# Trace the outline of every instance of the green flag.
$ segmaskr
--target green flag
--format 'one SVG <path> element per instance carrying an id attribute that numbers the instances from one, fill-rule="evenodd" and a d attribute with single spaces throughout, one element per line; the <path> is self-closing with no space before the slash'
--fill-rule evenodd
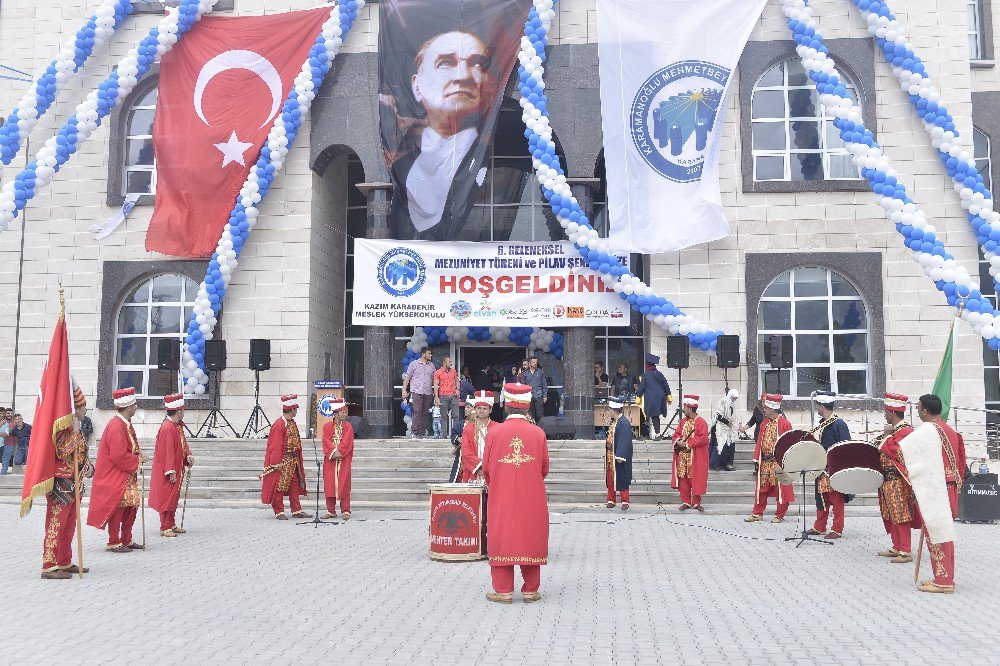
<path id="1" fill-rule="evenodd" d="M 952 395 L 952 363 L 955 322 L 953 321 L 945 351 L 933 386 L 932 393 L 940 398 L 942 403 L 942 411 L 941 418 L 946 421 L 949 414 Z"/>

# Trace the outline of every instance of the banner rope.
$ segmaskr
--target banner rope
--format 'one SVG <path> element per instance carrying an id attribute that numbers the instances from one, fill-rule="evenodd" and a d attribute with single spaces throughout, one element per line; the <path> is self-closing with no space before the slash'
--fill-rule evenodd
<path id="1" fill-rule="evenodd" d="M 0 164 L 9 165 L 19 152 L 23 140 L 27 139 L 39 120 L 53 104 L 57 96 L 76 76 L 95 50 L 102 46 L 134 10 L 131 0 L 104 0 L 82 28 L 76 32 L 74 38 L 68 41 L 35 82 L 34 88 L 27 91 L 0 129 Z"/>
<path id="2" fill-rule="evenodd" d="M 904 27 L 891 12 L 885 0 L 851 0 L 861 11 L 867 23 L 867 28 L 899 82 L 917 115 L 921 118 L 924 128 L 954 184 L 985 257 L 991 264 L 989 271 L 994 280 L 994 289 L 1000 293 L 1000 257 L 996 252 L 1000 243 L 1000 213 L 993 210 L 993 199 L 989 185 L 978 171 L 975 162 L 955 124 L 954 119 L 940 98 L 940 94 L 908 39 Z"/>
<path id="3" fill-rule="evenodd" d="M 925 274 L 946 297 L 948 305 L 959 309 L 960 316 L 995 350 L 1000 350 L 1000 314 L 976 286 L 972 276 L 947 250 L 937 231 L 908 195 L 896 171 L 871 132 L 865 127 L 860 106 L 848 93 L 844 78 L 837 69 L 817 28 L 811 8 L 805 0 L 782 0 L 783 10 L 799 56 L 819 95 L 820 101 L 835 118 L 833 122 L 858 168 L 876 195 L 878 204 L 882 207 Z M 927 110 L 923 117 L 933 141 L 949 137 L 946 150 L 943 142 L 936 145 L 951 174 L 954 169 L 957 190 L 959 173 L 966 173 L 960 195 L 980 234 L 986 230 L 1000 239 L 1000 225 L 994 230 L 980 214 L 993 218 L 992 202 L 972 159 L 958 144 L 953 120 L 948 112 L 929 98 L 937 94 L 928 83 L 924 83 L 923 65 L 917 59 L 903 67 L 903 62 L 915 58 L 907 56 L 897 66 L 918 76 L 900 74 L 900 80 L 912 81 L 917 88 L 915 108 Z M 890 47 L 888 30 L 878 31 L 888 27 L 891 15 L 882 0 L 862 0 L 858 6 L 878 18 L 868 19 L 881 39 L 887 39 L 882 52 L 893 54 L 892 66 L 897 67 L 895 59 L 913 51 L 905 44 L 905 33 L 894 28 Z M 904 39 L 903 51 L 897 56 L 897 39 Z"/>
<path id="4" fill-rule="evenodd" d="M 132 49 L 121 59 L 113 72 L 92 91 L 55 135 L 49 138 L 33 159 L 12 180 L 5 183 L 0 191 L 0 232 L 4 231 L 42 187 L 48 185 L 54 176 L 120 101 L 128 96 L 156 59 L 169 51 L 204 14 L 210 12 L 218 0 L 181 0 L 178 6 L 169 8 L 164 18 Z"/>
<path id="5" fill-rule="evenodd" d="M 259 205 L 270 189 L 301 127 L 302 123 L 342 44 L 364 4 L 364 0 L 348 0 L 334 5 L 315 42 L 270 130 L 267 141 L 241 189 L 198 291 L 182 349 L 182 372 L 184 379 L 184 393 L 205 394 L 208 376 L 204 369 L 205 342 L 212 339 L 224 298 L 233 273 L 237 268 L 239 257 L 259 216 Z"/>

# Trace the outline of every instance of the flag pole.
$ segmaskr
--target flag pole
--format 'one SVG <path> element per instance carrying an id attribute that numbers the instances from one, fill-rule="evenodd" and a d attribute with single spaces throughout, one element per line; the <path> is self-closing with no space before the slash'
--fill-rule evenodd
<path id="1" fill-rule="evenodd" d="M 81 505 L 81 498 L 82 490 L 79 471 L 79 451 L 77 447 L 74 453 L 74 489 L 76 512 L 76 526 L 78 571 L 79 577 L 82 581 L 84 574 L 83 553 L 82 530 L 80 525 Z"/>

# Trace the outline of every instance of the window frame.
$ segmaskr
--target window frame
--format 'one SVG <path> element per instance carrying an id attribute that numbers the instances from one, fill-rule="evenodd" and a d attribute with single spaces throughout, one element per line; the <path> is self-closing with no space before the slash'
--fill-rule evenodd
<path id="1" fill-rule="evenodd" d="M 138 193 L 140 197 L 155 197 L 157 178 L 155 155 L 151 166 L 133 165 L 129 164 L 128 158 L 129 142 L 136 140 L 152 140 L 152 126 L 149 134 L 130 134 L 130 123 L 132 112 L 143 110 L 152 110 L 155 114 L 156 104 L 151 105 L 142 105 L 138 104 L 130 106 L 125 113 L 121 178 L 120 187 L 123 198 L 133 194 L 127 191 L 128 183 L 128 177 L 130 173 L 150 173 L 150 193 Z M 140 101 L 155 90 L 158 98 L 158 86 L 148 86 L 144 95 L 136 101 Z"/>
<path id="2" fill-rule="evenodd" d="M 885 389 L 885 351 L 882 252 L 814 252 L 767 253 L 747 252 L 745 263 L 745 290 L 747 321 L 746 342 L 747 382 L 746 408 L 752 409 L 760 394 L 760 368 L 765 365 L 763 359 L 758 359 L 758 341 L 759 335 L 758 306 L 768 286 L 780 275 L 796 268 L 812 267 L 826 269 L 842 276 L 854 286 L 866 307 L 868 322 L 868 378 L 869 398 L 850 401 L 860 408 L 879 410 Z M 809 398 L 790 397 L 784 401 L 784 407 L 790 410 L 809 409 Z"/>
<path id="3" fill-rule="evenodd" d="M 109 126 L 109 151 L 106 202 L 109 207 L 121 207 L 125 201 L 125 181 L 127 170 L 126 160 L 129 115 L 136 105 L 153 89 L 158 87 L 159 63 L 153 63 L 146 75 L 126 98 L 112 110 Z M 135 206 L 153 206 L 155 197 L 153 193 L 140 195 Z M 153 192 L 155 192 L 155 159 L 153 169 Z"/>
<path id="4" fill-rule="evenodd" d="M 751 104 L 754 87 L 763 74 L 776 65 L 793 58 L 798 58 L 793 41 L 749 41 L 739 61 L 739 100 L 741 168 L 744 193 L 781 193 L 843 191 L 868 191 L 868 183 L 862 179 L 832 179 L 795 181 L 777 180 L 756 181 L 752 134 Z M 854 84 L 865 124 L 874 131 L 877 126 L 875 114 L 876 94 L 873 41 L 869 39 L 847 38 L 826 40 L 826 44 L 840 71 Z"/>

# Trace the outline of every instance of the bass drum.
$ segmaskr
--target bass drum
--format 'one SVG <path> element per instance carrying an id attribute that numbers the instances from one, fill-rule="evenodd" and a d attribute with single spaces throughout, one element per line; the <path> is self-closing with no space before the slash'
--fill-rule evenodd
<path id="1" fill-rule="evenodd" d="M 780 436 L 775 444 L 775 457 L 777 464 L 781 471 L 781 483 L 790 483 L 802 478 L 800 473 L 805 472 L 806 480 L 814 480 L 826 468 L 826 453 L 820 444 L 810 432 L 801 430 L 791 430 Z"/>
<path id="2" fill-rule="evenodd" d="M 883 481 L 879 450 L 869 443 L 860 441 L 844 441 L 831 446 L 827 453 L 827 466 L 831 487 L 838 492 L 854 495 L 877 492 Z"/>

